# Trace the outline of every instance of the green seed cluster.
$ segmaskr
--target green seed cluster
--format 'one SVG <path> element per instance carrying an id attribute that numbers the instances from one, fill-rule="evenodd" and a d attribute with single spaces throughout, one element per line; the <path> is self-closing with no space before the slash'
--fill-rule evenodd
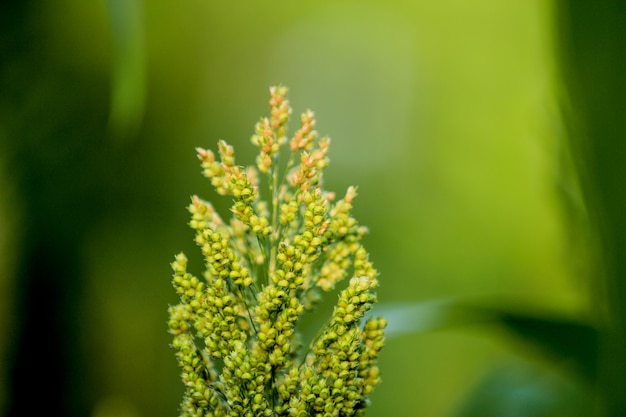
<path id="1" fill-rule="evenodd" d="M 323 416 L 363 416 L 368 402 L 367 397 L 380 381 L 377 359 L 384 343 L 385 319 L 371 317 L 363 324 L 364 315 L 376 301 L 377 273 L 360 241 L 367 231 L 350 215 L 357 188 L 350 187 L 343 198 L 335 201 L 334 194 L 322 190 L 323 170 L 328 164 L 329 138 L 317 139 L 314 115 L 308 110 L 300 116 L 300 127 L 291 139 L 286 139 L 290 111 L 284 87 L 272 87 L 270 91 L 270 116 L 258 122 L 251 140 L 259 149 L 255 168 L 236 165 L 234 149 L 223 140 L 218 143 L 219 162 L 213 151 L 197 148 L 203 174 L 208 177 L 218 193 L 232 197 L 231 219 L 225 223 L 209 203 L 196 196 L 192 197 L 190 227 L 195 230 L 195 242 L 200 247 L 205 263 L 205 272 L 200 279 L 187 271 L 187 258 L 181 252 L 172 264 L 174 288 L 180 297 L 180 303 L 169 308 L 169 327 L 185 390 L 180 416 Z M 303 313 L 313 308 L 321 293 L 332 289 L 349 275 L 349 284 L 340 292 L 337 304 L 328 322 L 308 345 L 303 345 L 296 330 Z M 269 200 L 261 200 L 259 190 L 263 186 L 268 190 Z M 288 153 L 282 160 L 280 152 L 285 147 Z M 258 181 L 261 173 L 266 180 Z"/>

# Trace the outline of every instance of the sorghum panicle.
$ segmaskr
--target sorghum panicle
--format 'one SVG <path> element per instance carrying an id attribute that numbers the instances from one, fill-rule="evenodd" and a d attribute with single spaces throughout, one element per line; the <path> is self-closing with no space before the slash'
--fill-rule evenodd
<path id="1" fill-rule="evenodd" d="M 373 317 L 362 323 L 365 314 L 376 301 L 377 273 L 360 241 L 367 231 L 351 215 L 352 203 L 357 194 L 355 187 L 349 187 L 344 198 L 334 202 L 334 194 L 323 190 L 323 172 L 328 164 L 329 138 L 317 139 L 313 112 L 309 110 L 300 116 L 300 127 L 291 139 L 287 139 L 287 125 L 291 112 L 284 87 L 271 87 L 270 92 L 270 117 L 260 119 L 250 141 L 259 148 L 256 165 L 245 168 L 235 163 L 235 150 L 223 140 L 218 143 L 219 162 L 213 151 L 197 148 L 203 174 L 210 179 L 218 194 L 233 197 L 230 222 L 225 223 L 209 203 L 193 195 L 189 209 L 191 216 L 189 226 L 196 231 L 195 240 L 203 255 L 206 269 L 201 279 L 187 272 L 187 258 L 181 252 L 172 264 L 174 286 L 181 302 L 170 307 L 168 323 L 186 391 L 181 406 L 181 416 L 363 416 L 368 396 L 380 381 L 377 359 L 384 342 L 385 319 Z M 332 316 L 309 346 L 302 346 L 295 328 L 304 311 L 312 309 L 321 292 L 330 290 L 349 275 L 353 276 L 340 294 Z M 264 184 L 270 198 L 262 201 L 259 190 Z M 280 150 L 288 152 L 286 160 L 281 159 Z M 266 178 L 263 184 L 259 181 L 260 173 Z"/>

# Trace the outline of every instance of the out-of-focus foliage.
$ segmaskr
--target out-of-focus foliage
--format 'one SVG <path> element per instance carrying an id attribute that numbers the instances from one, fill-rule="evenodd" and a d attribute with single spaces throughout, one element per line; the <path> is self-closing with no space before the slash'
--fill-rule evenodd
<path id="1" fill-rule="evenodd" d="M 456 416 L 461 417 L 525 417 L 529 416 L 538 417 L 586 417 L 592 415 L 590 392 L 583 390 L 580 385 L 558 373 L 538 367 L 534 364 L 522 361 L 507 361 L 506 364 L 495 364 L 494 369 L 469 391 L 465 402 Z"/>
<path id="2" fill-rule="evenodd" d="M 626 2 L 610 1 L 594 4 L 578 0 L 559 3 L 559 32 L 562 49 L 562 71 L 567 89 L 566 124 L 576 159 L 588 207 L 599 245 L 598 267 L 593 276 L 593 289 L 595 293 L 595 307 L 602 322 L 598 367 L 598 389 L 604 413 L 611 416 L 626 415 L 626 398 L 624 394 L 626 387 L 626 211 L 626 140 L 626 78 L 623 74 L 626 67 L 626 27 L 623 23 L 626 16 Z"/>
<path id="3" fill-rule="evenodd" d="M 623 57 L 620 1 L 587 7 L 585 2 L 416 1 L 218 2 L 205 1 L 40 1 L 8 0 L 0 4 L 0 315 L 0 410 L 15 416 L 26 401 L 32 413 L 107 416 L 175 415 L 182 392 L 166 329 L 166 305 L 177 302 L 170 290 L 169 258 L 181 249 L 194 254 L 185 209 L 192 193 L 216 200 L 197 173 L 194 147 L 212 147 L 221 137 L 236 145 L 250 140 L 252 124 L 264 113 L 268 85 L 289 85 L 293 108 L 316 108 L 319 132 L 332 135 L 331 161 L 326 177 L 329 190 L 360 184 L 355 216 L 371 229 L 366 244 L 380 273 L 379 299 L 389 311 L 399 311 L 396 337 L 390 338 L 380 359 L 383 381 L 372 397 L 371 416 L 504 415 L 501 400 L 510 398 L 510 416 L 567 415 L 573 394 L 582 413 L 594 407 L 596 388 L 609 395 L 608 412 L 619 416 L 623 388 L 624 316 L 624 176 Z M 555 358 L 570 353 L 556 331 L 539 332 L 532 319 L 545 310 L 572 323 L 610 324 L 614 337 L 599 337 L 598 387 Z M 501 301 L 517 299 L 516 319 L 501 326 L 485 325 L 484 317 L 419 308 L 421 302 L 451 298 L 476 307 L 482 295 Z M 542 351 L 546 340 L 553 344 L 551 356 L 532 364 L 519 359 L 520 354 Z M 558 102 L 565 84 L 571 111 L 564 130 Z M 578 150 L 571 159 L 567 138 L 575 136 Z M 453 329 L 434 332 L 418 331 L 452 323 Z M 328 312 L 323 305 L 320 316 L 306 319 L 314 326 Z M 241 154 L 242 163 L 252 163 L 254 155 Z M 494 384 L 503 394 L 490 398 Z M 602 271 L 594 259 L 604 254 Z M 406 323 L 413 313 L 420 323 Z M 513 312 L 503 306 L 501 318 Z"/>

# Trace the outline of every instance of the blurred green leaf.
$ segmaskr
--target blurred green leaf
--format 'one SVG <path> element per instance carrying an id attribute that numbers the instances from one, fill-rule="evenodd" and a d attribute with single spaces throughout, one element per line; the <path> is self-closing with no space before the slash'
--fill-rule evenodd
<path id="1" fill-rule="evenodd" d="M 557 364 L 570 367 L 581 376 L 588 380 L 595 379 L 597 369 L 599 336 L 598 331 L 593 325 L 580 320 L 553 313 L 540 313 L 533 309 L 524 310 L 520 308 L 508 307 L 495 307 L 486 302 L 482 305 L 462 300 L 447 299 L 405 304 L 385 304 L 376 312 L 385 316 L 389 322 L 387 336 L 394 337 L 406 334 L 456 328 L 460 326 L 477 325 L 506 330 L 505 334 L 509 334 L 520 339 L 526 344 L 533 347 L 535 351 Z"/>
<path id="2" fill-rule="evenodd" d="M 419 333 L 449 328 L 457 327 L 463 325 L 480 323 L 484 321 L 483 315 L 477 315 L 475 311 L 462 307 L 458 300 L 452 299 L 436 299 L 421 302 L 407 303 L 382 303 L 375 309 L 373 313 L 384 316 L 388 322 L 386 333 L 387 338 L 391 338 L 414 333 Z"/>
<path id="3" fill-rule="evenodd" d="M 591 415 L 591 398 L 588 391 L 582 386 L 558 374 L 522 361 L 510 361 L 496 367 L 483 378 L 468 395 L 466 400 L 455 415 L 457 417 L 583 417 Z"/>
<path id="4" fill-rule="evenodd" d="M 556 2 L 561 66 L 560 70 L 565 81 L 564 102 L 565 123 L 576 160 L 585 198 L 600 253 L 596 265 L 598 275 L 594 283 L 596 302 L 605 316 L 604 324 L 607 328 L 600 343 L 599 381 L 608 416 L 626 416 L 626 291 L 626 192 L 626 114 L 626 78 L 623 73 L 626 63 L 626 26 L 624 22 L 626 2 L 618 0 L 595 2 L 577 0 Z"/>
<path id="5" fill-rule="evenodd" d="M 582 376 L 590 380 L 594 379 L 597 371 L 598 349 L 599 336 L 598 331 L 593 325 L 565 317 L 547 314 L 541 315 L 530 312 L 520 312 L 485 308 L 481 310 L 486 314 L 492 316 L 494 321 L 516 337 L 538 349 L 549 358 L 563 364 L 570 365 Z"/>
<path id="6" fill-rule="evenodd" d="M 109 128 L 114 138 L 123 138 L 136 133 L 143 117 L 145 102 L 145 54 L 145 49 L 142 2 L 137 0 L 111 0 L 107 2 L 113 41 L 114 55 L 112 77 L 111 106 L 109 118 Z"/>

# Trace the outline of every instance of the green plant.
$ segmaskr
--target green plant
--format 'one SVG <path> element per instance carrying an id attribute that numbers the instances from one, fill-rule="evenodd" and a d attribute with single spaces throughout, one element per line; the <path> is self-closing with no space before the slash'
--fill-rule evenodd
<path id="1" fill-rule="evenodd" d="M 356 188 L 349 187 L 344 198 L 334 201 L 334 194 L 322 190 L 322 173 L 328 162 L 329 138 L 317 139 L 313 113 L 309 110 L 300 116 L 300 127 L 289 141 L 286 126 L 291 112 L 284 87 L 272 87 L 270 103 L 271 115 L 257 123 L 252 141 L 260 150 L 254 167 L 243 168 L 235 163 L 233 148 L 223 141 L 219 142 L 219 163 L 211 151 L 197 148 L 204 175 L 209 178 L 218 193 L 233 196 L 232 217 L 227 224 L 208 202 L 192 196 L 190 227 L 196 231 L 195 241 L 202 250 L 206 268 L 202 280 L 186 271 L 187 258 L 181 252 L 172 265 L 174 271 L 173 284 L 182 301 L 169 309 L 169 327 L 186 391 L 181 406 L 183 416 L 360 416 L 364 414 L 368 395 L 380 380 L 376 360 L 383 345 L 386 322 L 383 318 L 370 318 L 362 325 L 362 318 L 376 300 L 377 273 L 360 241 L 367 231 L 350 215 Z M 331 317 L 307 347 L 302 344 L 296 326 L 303 313 L 313 308 L 321 292 L 330 290 L 350 273 L 353 277 L 341 292 Z M 259 197 L 261 185 L 268 190 L 270 198 L 266 202 Z M 281 160 L 280 151 L 288 147 L 288 155 Z"/>

